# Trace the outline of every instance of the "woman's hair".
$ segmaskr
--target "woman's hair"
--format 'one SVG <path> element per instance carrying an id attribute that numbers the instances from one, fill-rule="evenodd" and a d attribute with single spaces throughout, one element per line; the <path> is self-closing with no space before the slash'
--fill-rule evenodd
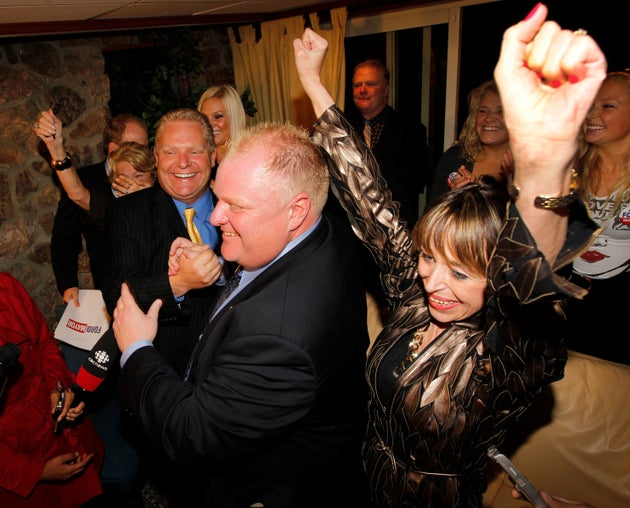
<path id="1" fill-rule="evenodd" d="M 577 168 L 580 175 L 580 194 L 583 199 L 587 200 L 594 195 L 594 191 L 599 174 L 601 161 L 599 155 L 599 147 L 595 144 L 589 143 L 584 140 L 583 131 L 580 135 L 580 144 Z M 624 173 L 623 178 L 616 190 L 614 205 L 611 209 L 616 210 L 621 202 L 630 192 L 630 146 L 628 146 L 624 155 Z M 630 72 L 622 71 L 608 73 L 602 84 L 609 82 L 618 82 L 624 86 L 628 97 L 630 100 Z"/>
<path id="2" fill-rule="evenodd" d="M 154 153 L 149 147 L 133 142 L 124 142 L 119 145 L 119 148 L 108 156 L 108 164 L 110 169 L 109 178 L 110 182 L 114 182 L 118 175 L 117 170 L 118 163 L 125 161 L 131 164 L 137 172 L 150 173 L 154 181 L 156 177 L 156 163 Z"/>
<path id="3" fill-rule="evenodd" d="M 466 267 L 475 273 L 485 274 L 488 262 L 504 222 L 506 207 L 509 197 L 504 187 L 499 184 L 492 177 L 482 177 L 475 182 L 452 190 L 442 195 L 438 201 L 425 211 L 413 230 L 413 240 L 419 250 L 430 254 L 435 251 L 444 257 L 447 251 Z"/>
<path id="4" fill-rule="evenodd" d="M 458 141 L 463 157 L 470 162 L 476 161 L 480 153 L 483 149 L 483 145 L 479 138 L 476 129 L 476 117 L 482 97 L 488 92 L 493 92 L 500 97 L 497 85 L 492 79 L 484 82 L 469 93 L 467 101 L 468 105 L 468 113 L 459 135 Z"/>
<path id="5" fill-rule="evenodd" d="M 230 137 L 234 137 L 240 133 L 246 126 L 246 115 L 241 98 L 236 90 L 232 86 L 226 85 L 217 85 L 209 88 L 201 95 L 196 109 L 200 111 L 204 101 L 215 97 L 221 100 L 225 109 L 226 114 L 228 118 L 230 129 Z"/>

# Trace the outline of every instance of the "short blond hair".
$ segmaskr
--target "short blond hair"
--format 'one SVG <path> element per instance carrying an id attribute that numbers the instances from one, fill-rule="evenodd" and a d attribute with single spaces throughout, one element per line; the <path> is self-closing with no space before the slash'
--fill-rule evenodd
<path id="1" fill-rule="evenodd" d="M 287 123 L 263 122 L 244 130 L 232 140 L 223 162 L 237 156 L 241 153 L 254 151 L 267 159 L 263 163 L 270 176 L 276 179 L 280 190 L 289 198 L 301 192 L 305 192 L 309 196 L 315 213 L 321 214 L 328 196 L 329 180 L 327 164 L 319 147 L 313 143 L 306 130 Z"/>
<path id="2" fill-rule="evenodd" d="M 156 164 L 155 157 L 152 150 L 147 146 L 139 144 L 135 142 L 124 142 L 120 144 L 118 149 L 109 155 L 107 159 L 109 168 L 109 181 L 114 182 L 118 176 L 117 167 L 119 163 L 124 161 L 129 163 L 136 171 L 144 173 L 150 173 L 153 181 L 155 181 L 156 175 Z"/>
<path id="3" fill-rule="evenodd" d="M 215 152 L 215 144 L 211 126 L 206 116 L 195 109 L 189 108 L 180 108 L 178 109 L 172 110 L 163 115 L 158 122 L 156 130 L 155 143 L 157 149 L 160 146 L 162 133 L 166 124 L 175 121 L 186 121 L 198 123 L 202 127 L 202 131 L 205 143 L 209 153 Z"/>

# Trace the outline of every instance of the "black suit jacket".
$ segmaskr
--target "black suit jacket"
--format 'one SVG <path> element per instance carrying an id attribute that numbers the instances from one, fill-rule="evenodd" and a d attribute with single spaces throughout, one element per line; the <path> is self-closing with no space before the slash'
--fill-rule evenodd
<path id="1" fill-rule="evenodd" d="M 418 219 L 419 213 L 419 206 L 418 195 L 423 192 L 429 171 L 428 164 L 427 132 L 425 127 L 417 118 L 412 121 L 396 111 L 389 105 L 379 115 L 385 122 L 380 136 L 371 149 L 379 165 L 381 173 L 387 182 L 394 199 L 400 203 L 400 215 L 412 227 Z M 361 133 L 364 125 L 364 119 L 355 107 L 348 118 L 357 132 Z"/>
<path id="2" fill-rule="evenodd" d="M 119 297 L 122 282 L 127 282 L 139 305 L 146 311 L 155 299 L 162 299 L 163 303 L 159 317 L 159 327 L 155 345 L 174 368 L 178 374 L 183 375 L 185 368 L 202 327 L 206 313 L 213 304 L 221 288 L 214 285 L 207 288 L 189 291 L 181 302 L 177 302 L 172 293 L 167 272 L 168 254 L 172 241 L 178 237 L 189 238 L 182 219 L 172 199 L 156 182 L 154 186 L 115 200 L 109 207 L 106 221 L 108 270 L 103 286 L 103 293 L 108 311 L 112 314 Z"/>
<path id="3" fill-rule="evenodd" d="M 78 287 L 78 258 L 83 248 L 82 238 L 84 236 L 95 288 L 101 289 L 106 269 L 106 240 L 104 234 L 105 211 L 110 202 L 115 199 L 111 191 L 111 186 L 108 180 L 105 168 L 105 161 L 79 169 L 77 173 L 82 183 L 91 193 L 89 213 L 71 201 L 64 189 L 60 185 L 60 198 L 54 220 L 51 238 L 51 256 L 52 266 L 58 289 L 61 294 L 70 287 Z"/>
<path id="4" fill-rule="evenodd" d="M 154 443 L 166 451 L 170 457 L 190 466 L 188 476 L 195 485 L 189 491 L 200 500 L 194 506 L 247 507 L 257 502 L 273 508 L 347 507 L 364 506 L 356 500 L 361 494 L 360 443 L 364 432 L 365 392 L 364 365 L 368 342 L 365 299 L 360 268 L 346 252 L 353 247 L 346 227 L 333 218 L 324 218 L 311 235 L 246 286 L 207 326 L 196 349 L 190 384 L 180 380 L 154 347 L 141 348 L 130 357 L 120 373 L 119 400 L 137 419 Z"/>

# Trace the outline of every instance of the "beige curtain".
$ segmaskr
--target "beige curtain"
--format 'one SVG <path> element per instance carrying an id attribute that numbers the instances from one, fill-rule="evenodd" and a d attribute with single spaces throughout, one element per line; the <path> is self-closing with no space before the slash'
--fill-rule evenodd
<path id="1" fill-rule="evenodd" d="M 301 37 L 305 27 L 305 18 L 300 16 L 261 23 L 260 40 L 256 41 L 256 31 L 252 25 L 238 27 L 239 43 L 232 28 L 227 29 L 233 56 L 235 84 L 241 94 L 248 86 L 257 109 L 253 122 L 268 121 L 289 122 L 309 128 L 314 120 L 311 106 L 303 91 L 295 69 L 293 53 L 293 39 Z M 331 30 L 322 30 L 316 13 L 309 15 L 310 26 L 329 41 L 329 48 L 322 74 L 323 81 L 340 107 L 344 108 L 345 80 L 345 65 L 344 42 L 347 12 L 345 7 L 331 10 Z"/>

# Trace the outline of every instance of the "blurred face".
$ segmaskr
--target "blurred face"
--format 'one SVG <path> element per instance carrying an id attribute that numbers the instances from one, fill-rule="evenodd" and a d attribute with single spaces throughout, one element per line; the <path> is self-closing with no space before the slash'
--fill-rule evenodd
<path id="1" fill-rule="evenodd" d="M 446 248 L 446 257 L 440 255 L 434 248 L 432 254 L 421 252 L 418 265 L 418 273 L 422 280 L 428 300 L 430 314 L 434 320 L 446 325 L 454 321 L 459 321 L 469 317 L 481 309 L 485 305 L 484 292 L 486 285 L 486 275 L 469 269 L 452 257 L 449 249 Z"/>
<path id="2" fill-rule="evenodd" d="M 487 91 L 481 98 L 476 115 L 476 121 L 475 125 L 477 134 L 484 145 L 498 145 L 508 143 L 509 139 L 503 116 L 503 108 L 499 97 L 494 91 Z"/>
<path id="3" fill-rule="evenodd" d="M 213 97 L 203 102 L 200 110 L 208 119 L 212 127 L 215 144 L 217 146 L 223 145 L 230 139 L 230 129 L 229 120 L 223 104 L 222 100 L 216 97 Z"/>
<path id="4" fill-rule="evenodd" d="M 164 126 L 154 150 L 157 167 L 157 177 L 160 184 L 170 196 L 188 204 L 192 204 L 203 195 L 208 188 L 211 168 L 214 163 L 214 152 L 210 153 L 204 139 L 202 127 L 199 123 L 192 121 L 176 120 L 168 123 Z"/>
<path id="5" fill-rule="evenodd" d="M 353 100 L 356 107 L 366 119 L 371 119 L 383 110 L 387 105 L 389 90 L 389 86 L 383 77 L 375 67 L 365 66 L 357 69 L 353 76 L 352 84 L 353 90 Z"/>
<path id="6" fill-rule="evenodd" d="M 284 196 L 262 166 L 260 154 L 250 151 L 221 162 L 218 170 L 213 189 L 219 199 L 210 218 L 210 222 L 221 229 L 222 235 L 221 253 L 226 260 L 238 262 L 243 268 L 250 270 L 260 268 L 274 259 L 294 237 L 296 229 L 293 204 L 298 197 L 291 199 Z"/>
<path id="7" fill-rule="evenodd" d="M 627 148 L 630 143 L 630 97 L 622 83 L 614 81 L 607 81 L 601 87 L 587 116 L 584 126 L 585 140 L 590 143 L 597 145 L 601 145 L 609 143 L 620 143 Z"/>
<path id="8" fill-rule="evenodd" d="M 126 176 L 129 178 L 133 179 L 139 183 L 153 184 L 153 179 L 150 172 L 141 172 L 136 170 L 130 162 L 126 161 L 120 161 L 116 166 L 116 176 Z"/>
<path id="9" fill-rule="evenodd" d="M 141 126 L 134 122 L 129 122 L 126 126 L 121 136 L 120 143 L 129 142 L 134 142 L 146 146 L 149 144 L 147 131 Z M 119 144 L 112 141 L 110 141 L 107 147 L 108 154 L 111 154 L 119 148 Z"/>

